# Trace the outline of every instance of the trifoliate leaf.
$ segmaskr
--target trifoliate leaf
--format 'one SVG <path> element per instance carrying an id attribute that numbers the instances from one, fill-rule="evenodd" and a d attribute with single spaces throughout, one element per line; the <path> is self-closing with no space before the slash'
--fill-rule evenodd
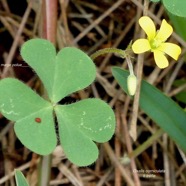
<path id="1" fill-rule="evenodd" d="M 99 142 L 106 142 L 112 137 L 115 127 L 115 120 L 113 111 L 106 103 L 98 99 L 89 99 L 68 105 L 57 105 L 56 103 L 69 94 L 84 88 L 88 86 L 95 78 L 96 74 L 95 66 L 90 58 L 85 53 L 78 49 L 72 47 L 68 47 L 61 50 L 57 55 L 54 47 L 49 41 L 41 39 L 33 39 L 26 42 L 21 49 L 21 54 L 23 58 L 35 71 L 41 79 L 48 94 L 50 101 L 47 101 L 42 98 L 23 83 L 15 79 L 10 78 L 4 79 L 0 81 L 0 112 L 7 118 L 15 122 L 14 128 L 17 135 L 21 142 L 29 149 L 39 154 L 44 155 L 51 153 L 55 148 L 57 141 L 53 114 L 56 114 L 58 122 L 60 141 L 68 158 L 77 165 L 82 166 L 88 165 L 94 162 L 98 156 L 98 150 L 96 144 L 92 141 Z"/>

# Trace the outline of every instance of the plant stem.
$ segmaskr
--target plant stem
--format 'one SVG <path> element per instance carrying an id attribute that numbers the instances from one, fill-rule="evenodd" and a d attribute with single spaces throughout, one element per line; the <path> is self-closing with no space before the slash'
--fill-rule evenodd
<path id="1" fill-rule="evenodd" d="M 130 126 L 130 130 L 129 132 L 134 141 L 136 141 L 137 137 L 137 121 L 139 106 L 140 92 L 141 88 L 141 84 L 143 71 L 144 55 L 145 54 L 140 54 L 139 56 L 138 54 L 137 67 L 137 80 L 138 80 L 136 92 L 134 97 L 132 113 L 132 117 Z M 148 5 L 149 4 L 148 0 L 145 0 L 144 3 L 144 10 L 143 15 L 145 16 L 147 15 Z M 145 34 L 144 31 L 141 31 L 140 36 L 140 38 L 144 38 Z"/>
<path id="2" fill-rule="evenodd" d="M 51 167 L 51 155 L 46 155 L 48 156 L 41 156 L 41 158 L 39 166 L 39 173 L 38 186 L 50 185 L 49 184 L 50 177 Z"/>
<path id="3" fill-rule="evenodd" d="M 43 34 L 44 38 L 45 38 L 54 44 L 56 43 L 56 35 L 57 19 L 57 0 L 44 0 L 43 5 Z"/>
<path id="4" fill-rule="evenodd" d="M 164 132 L 161 128 L 155 132 L 152 136 L 141 145 L 136 149 L 133 151 L 128 155 L 130 159 L 131 158 L 134 158 L 138 156 L 139 155 L 149 147 L 151 146 L 153 142 L 160 138 Z"/>
<path id="5" fill-rule="evenodd" d="M 43 17 L 42 21 L 43 27 L 42 36 L 51 42 L 55 45 L 56 41 L 56 34 L 57 16 L 57 4 L 58 6 L 57 0 L 43 0 Z M 39 173 L 38 186 L 42 186 L 49 185 L 51 168 L 51 162 L 52 158 L 51 153 L 50 155 L 42 156 L 41 155 L 41 159 L 39 167 Z M 47 141 L 46 144 L 47 146 Z"/>
<path id="6" fill-rule="evenodd" d="M 134 75 L 133 67 L 130 59 L 130 55 L 129 57 L 127 54 L 126 59 L 128 66 L 130 74 L 130 75 Z"/>
<path id="7" fill-rule="evenodd" d="M 93 60 L 98 57 L 102 55 L 110 53 L 114 53 L 118 55 L 122 58 L 125 58 L 126 56 L 126 50 L 119 49 L 115 48 L 103 48 L 105 49 L 101 49 L 97 51 L 90 56 L 92 60 Z"/>

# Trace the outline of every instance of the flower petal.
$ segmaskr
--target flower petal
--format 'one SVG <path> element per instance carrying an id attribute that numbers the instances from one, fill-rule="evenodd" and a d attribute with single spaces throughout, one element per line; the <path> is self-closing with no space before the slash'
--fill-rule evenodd
<path id="1" fill-rule="evenodd" d="M 155 51 L 154 52 L 154 58 L 156 63 L 158 67 L 162 69 L 162 68 L 166 68 L 169 64 L 169 63 L 163 52 L 157 50 Z"/>
<path id="2" fill-rule="evenodd" d="M 167 40 L 169 38 L 173 31 L 173 29 L 171 25 L 167 23 L 167 22 L 164 18 L 161 24 L 160 29 L 157 34 L 155 38 L 156 39 L 161 40 L 163 42 Z"/>
<path id="3" fill-rule="evenodd" d="M 156 29 L 153 21 L 147 16 L 144 16 L 139 19 L 139 23 L 143 30 L 144 30 L 148 37 L 148 40 L 151 40 L 155 37 L 156 33 Z"/>
<path id="4" fill-rule="evenodd" d="M 132 45 L 132 49 L 134 53 L 138 54 L 143 53 L 151 49 L 149 42 L 147 39 L 139 39 L 135 41 Z"/>
<path id="5" fill-rule="evenodd" d="M 160 47 L 157 49 L 160 50 L 165 53 L 172 57 L 173 59 L 177 60 L 179 56 L 181 53 L 181 49 L 178 45 L 171 43 L 165 42 L 167 43 L 162 43 Z"/>

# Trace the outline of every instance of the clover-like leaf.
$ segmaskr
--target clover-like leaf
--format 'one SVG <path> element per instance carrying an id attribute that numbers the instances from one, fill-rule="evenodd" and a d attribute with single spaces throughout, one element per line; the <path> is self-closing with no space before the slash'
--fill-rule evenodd
<path id="1" fill-rule="evenodd" d="M 93 141 L 98 142 L 105 142 L 109 140 L 112 136 L 114 132 L 115 128 L 115 119 L 114 114 L 112 110 L 105 102 L 98 99 L 86 99 L 72 104 L 66 105 L 56 105 L 55 110 L 59 126 L 59 130 L 60 140 L 65 153 L 70 160 L 74 163 L 80 166 L 84 166 L 92 163 L 96 160 L 98 155 L 98 151 L 96 146 Z"/>
<path id="2" fill-rule="evenodd" d="M 35 152 L 43 155 L 51 153 L 54 149 L 57 143 L 54 124 L 53 117 L 53 106 L 47 101 L 42 98 L 33 91 L 23 83 L 15 79 L 11 78 L 7 78 L 0 81 L 0 110 L 3 115 L 7 118 L 15 122 L 14 128 L 17 136 L 24 145 L 30 149 Z"/>
<path id="3" fill-rule="evenodd" d="M 48 93 L 48 95 L 52 102 L 56 103 L 69 94 L 82 89 L 86 87 L 92 83 L 96 76 L 96 69 L 94 64 L 91 59 L 85 53 L 78 49 L 73 47 L 68 47 L 61 49 L 57 55 L 54 47 L 49 41 L 42 39 L 32 39 L 24 43 L 24 44 L 21 48 L 21 55 L 26 62 L 33 68 L 41 79 Z"/>
<path id="4" fill-rule="evenodd" d="M 11 78 L 4 79 L 0 81 L 0 112 L 8 119 L 15 121 L 14 129 L 21 142 L 29 149 L 39 154 L 44 155 L 51 153 L 55 148 L 57 141 L 53 114 L 56 114 L 58 122 L 60 141 L 66 155 L 72 162 L 80 166 L 88 165 L 94 162 L 98 156 L 98 150 L 96 144 L 92 141 L 99 142 L 104 142 L 109 140 L 113 135 L 115 127 L 115 118 L 112 109 L 104 102 L 98 99 L 88 99 L 68 105 L 59 105 L 56 103 L 69 94 L 84 88 L 88 86 L 95 78 L 96 74 L 96 69 L 94 64 L 90 58 L 85 53 L 78 49 L 71 47 L 67 47 L 59 51 L 57 55 L 54 47 L 49 41 L 41 39 L 33 39 L 26 42 L 21 49 L 21 54 L 23 58 L 35 71 L 41 79 L 48 94 L 49 101 L 45 100 L 28 87 L 18 80 Z"/>

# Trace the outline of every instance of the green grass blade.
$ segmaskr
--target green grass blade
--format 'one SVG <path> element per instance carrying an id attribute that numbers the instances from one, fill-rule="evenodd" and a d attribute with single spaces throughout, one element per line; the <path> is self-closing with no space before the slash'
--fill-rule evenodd
<path id="1" fill-rule="evenodd" d="M 18 186 L 29 186 L 28 182 L 27 181 L 21 171 L 17 170 L 15 170 L 15 174 L 16 184 Z"/>
<path id="2" fill-rule="evenodd" d="M 170 98 L 165 95 L 155 87 L 144 81 L 142 81 L 142 84 L 140 96 L 140 105 L 141 109 L 167 133 L 179 146 L 182 150 L 186 152 L 186 142 L 185 144 L 186 138 L 186 114 L 181 107 L 180 107 Z M 113 75 L 121 87 L 126 93 L 127 91 L 127 78 L 129 74 L 128 71 L 126 71 L 120 68 L 116 67 L 115 66 L 112 70 Z"/>

